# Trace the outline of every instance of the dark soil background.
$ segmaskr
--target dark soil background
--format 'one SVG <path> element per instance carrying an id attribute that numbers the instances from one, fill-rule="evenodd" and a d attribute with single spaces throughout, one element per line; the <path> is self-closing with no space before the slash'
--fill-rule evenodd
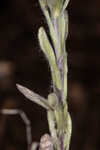
<path id="1" fill-rule="evenodd" d="M 43 134 L 48 132 L 48 126 L 46 116 L 46 111 L 40 107 L 30 101 L 23 96 L 16 88 L 16 83 L 21 84 L 42 95 L 42 96 L 47 97 L 48 93 L 52 92 L 51 76 L 49 70 L 48 63 L 45 58 L 39 46 L 37 35 L 38 29 L 41 25 L 47 28 L 46 22 L 44 17 L 40 9 L 39 4 L 37 0 L 1 0 L 0 3 L 0 109 L 8 108 L 11 109 L 20 109 L 24 111 L 31 122 L 32 132 L 32 141 L 38 141 Z M 100 82 L 100 0 L 71 0 L 68 7 L 69 15 L 69 35 L 68 39 L 66 43 L 68 54 L 68 64 L 69 68 L 68 79 L 68 94 L 69 110 L 71 114 L 73 123 L 73 132 L 71 142 L 71 146 L 70 150 L 99 150 L 100 148 Z M 0 150 L 27 150 L 25 126 L 24 122 L 21 120 L 20 116 L 12 116 L 4 115 L 0 114 Z"/>

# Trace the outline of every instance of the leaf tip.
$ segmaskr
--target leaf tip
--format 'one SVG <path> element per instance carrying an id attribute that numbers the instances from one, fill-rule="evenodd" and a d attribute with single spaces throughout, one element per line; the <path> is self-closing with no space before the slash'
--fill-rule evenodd
<path id="1" fill-rule="evenodd" d="M 24 87 L 19 84 L 16 84 L 17 89 L 19 90 L 23 88 Z"/>

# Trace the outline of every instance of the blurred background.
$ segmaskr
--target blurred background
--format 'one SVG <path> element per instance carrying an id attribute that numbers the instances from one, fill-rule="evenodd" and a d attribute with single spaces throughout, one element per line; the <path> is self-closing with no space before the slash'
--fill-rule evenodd
<path id="1" fill-rule="evenodd" d="M 48 132 L 48 126 L 46 116 L 46 111 L 40 107 L 30 101 L 23 96 L 16 88 L 16 82 L 27 87 L 45 97 L 52 91 L 51 77 L 49 68 L 48 63 L 40 49 L 37 37 L 38 27 L 43 26 L 48 30 L 45 19 L 40 9 L 39 4 L 37 0 L 1 0 L 0 3 L 0 110 L 5 109 L 18 109 L 24 111 L 31 122 L 32 132 L 32 141 L 38 141 L 43 134 Z M 100 132 L 99 134 L 100 126 L 100 1 L 98 0 L 71 0 L 68 7 L 69 17 L 69 36 L 66 43 L 68 54 L 68 64 L 69 68 L 68 77 L 68 96 L 69 110 L 71 114 L 73 125 L 73 130 L 71 142 L 71 150 L 99 150 L 100 146 Z M 4 115 L 0 112 L 0 150 L 27 150 L 26 134 L 25 124 L 19 115 Z"/>

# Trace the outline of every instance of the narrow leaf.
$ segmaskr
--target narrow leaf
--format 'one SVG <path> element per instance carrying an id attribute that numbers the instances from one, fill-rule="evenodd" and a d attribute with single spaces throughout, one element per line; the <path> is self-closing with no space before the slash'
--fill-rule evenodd
<path id="1" fill-rule="evenodd" d="M 54 28 L 50 14 L 48 10 L 47 0 L 39 0 L 41 8 L 47 21 L 47 25 L 48 24 L 51 37 L 52 40 L 54 44 L 54 46 L 57 45 L 57 42 L 55 34 Z"/>
<path id="2" fill-rule="evenodd" d="M 59 43 L 58 41 L 59 45 L 59 58 L 61 58 L 63 54 L 66 40 L 68 33 L 68 18 L 67 11 L 63 11 L 65 12 L 63 13 L 58 17 L 57 22 L 58 34 L 59 38 L 58 36 Z"/>
<path id="3" fill-rule="evenodd" d="M 61 47 L 63 50 L 65 43 L 68 33 L 68 18 L 67 11 L 65 11 L 62 15 L 59 20 L 59 29 L 61 41 Z"/>
<path id="4" fill-rule="evenodd" d="M 41 27 L 39 30 L 38 36 L 41 48 L 46 56 L 49 62 L 52 74 L 52 77 L 54 85 L 60 90 L 61 90 L 61 84 L 59 71 L 57 66 L 56 61 L 55 55 L 53 51 L 53 49 L 49 41 L 45 31 L 44 28 Z"/>
<path id="5" fill-rule="evenodd" d="M 70 143 L 72 130 L 72 123 L 71 118 L 69 113 L 67 113 L 66 122 L 65 132 L 64 137 L 64 149 L 69 150 Z"/>
<path id="6" fill-rule="evenodd" d="M 68 5 L 68 4 L 70 0 L 65 0 L 63 5 L 62 12 L 65 10 Z"/>
<path id="7" fill-rule="evenodd" d="M 25 87 L 21 85 L 17 84 L 16 85 L 17 87 L 20 92 L 27 98 L 37 104 L 45 108 L 46 109 L 52 109 L 48 103 L 48 101 L 44 98 L 37 94 Z"/>

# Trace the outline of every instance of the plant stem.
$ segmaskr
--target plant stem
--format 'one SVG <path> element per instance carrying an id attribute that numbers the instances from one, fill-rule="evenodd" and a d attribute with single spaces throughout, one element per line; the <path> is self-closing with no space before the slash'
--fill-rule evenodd
<path id="1" fill-rule="evenodd" d="M 50 66 L 51 73 L 53 85 L 53 93 L 50 93 L 47 100 L 42 97 L 34 92 L 33 92 L 26 88 L 17 84 L 17 87 L 25 96 L 39 105 L 43 107 L 47 110 L 47 114 L 49 129 L 51 134 L 53 145 L 54 150 L 69 150 L 70 141 L 72 129 L 71 117 L 68 111 L 68 105 L 66 100 L 67 98 L 67 74 L 68 70 L 67 61 L 67 55 L 65 46 L 66 40 L 68 33 L 68 18 L 67 11 L 64 9 L 67 7 L 69 0 L 59 0 L 59 4 L 57 0 L 39 0 L 40 5 L 43 12 L 46 18 L 47 23 L 49 28 L 52 44 L 51 43 L 43 27 L 40 27 L 38 34 L 38 38 L 39 40 L 40 46 L 44 54 L 45 54 Z"/>

